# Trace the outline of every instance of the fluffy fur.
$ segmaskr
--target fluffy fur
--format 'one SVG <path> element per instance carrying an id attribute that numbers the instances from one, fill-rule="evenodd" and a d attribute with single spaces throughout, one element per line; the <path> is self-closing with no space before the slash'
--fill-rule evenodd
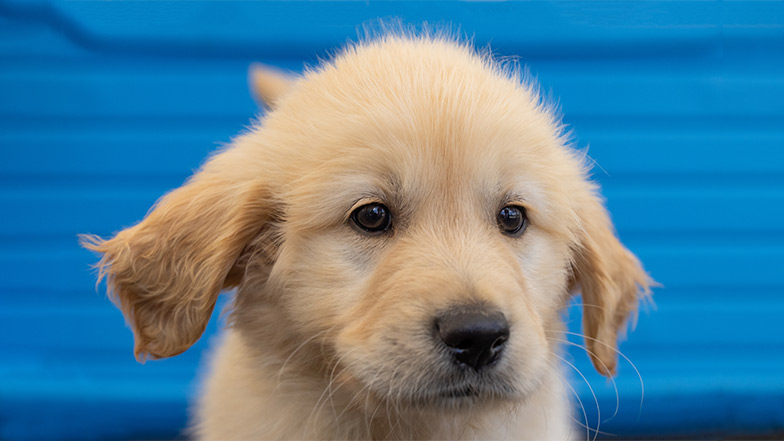
<path id="1" fill-rule="evenodd" d="M 511 69 L 459 42 L 443 37 L 388 35 L 348 47 L 331 61 L 295 79 L 260 70 L 253 77 L 256 94 L 272 108 L 258 124 L 208 161 L 187 183 L 162 198 L 143 221 L 108 240 L 86 236 L 84 246 L 103 254 L 100 266 L 111 293 L 134 331 L 138 359 L 169 357 L 183 352 L 201 336 L 221 291 L 236 288 L 227 329 L 214 356 L 193 425 L 198 436 L 205 439 L 569 439 L 571 432 L 569 408 L 557 357 L 564 330 L 559 317 L 573 292 L 583 292 L 586 345 L 596 368 L 607 376 L 615 374 L 617 336 L 650 281 L 635 257 L 619 242 L 582 156 L 569 148 L 557 120 L 532 87 Z M 496 365 L 480 373 L 459 371 L 438 346 L 431 331 L 434 316 L 448 307 L 474 302 L 502 311 L 511 326 L 507 347 Z M 361 204 L 383 202 L 394 216 L 391 231 L 368 235 L 352 224 L 351 212 Z M 531 225 L 520 238 L 502 234 L 495 218 L 498 210 L 510 203 L 525 207 Z M 469 387 L 476 393 L 463 397 L 450 396 L 450 389 Z"/>

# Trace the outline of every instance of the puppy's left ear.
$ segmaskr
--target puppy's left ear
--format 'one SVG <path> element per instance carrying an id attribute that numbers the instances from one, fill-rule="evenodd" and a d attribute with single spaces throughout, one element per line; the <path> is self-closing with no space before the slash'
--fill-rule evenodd
<path id="1" fill-rule="evenodd" d="M 636 311 L 640 298 L 648 295 L 652 281 L 642 267 L 636 256 L 623 246 L 616 236 L 608 214 L 595 191 L 590 191 L 590 195 L 586 195 L 578 211 L 582 224 L 574 260 L 574 281 L 581 291 L 583 303 L 583 329 L 586 336 L 586 346 L 595 368 L 603 375 L 610 376 L 615 374 L 617 362 L 617 342 L 619 334 L 624 332 L 627 318 Z"/>
<path id="2" fill-rule="evenodd" d="M 263 65 L 258 63 L 255 63 L 250 66 L 248 74 L 251 93 L 254 99 L 260 104 L 265 106 L 270 109 L 274 108 L 281 97 L 287 93 L 294 81 L 293 77 L 275 68 Z"/>
<path id="3" fill-rule="evenodd" d="M 167 194 L 139 224 L 122 231 L 108 241 L 94 236 L 82 236 L 82 246 L 102 254 L 100 263 L 101 277 L 107 277 L 109 294 L 123 312 L 135 335 L 135 352 L 137 359 L 170 357 L 184 351 L 199 339 L 207 324 L 221 290 L 237 286 L 242 276 L 241 258 L 245 248 L 269 222 L 271 210 L 266 196 L 268 192 L 258 176 L 247 176 L 250 170 L 255 172 L 259 168 L 247 167 L 252 160 L 235 148 L 214 157 L 183 186 Z"/>

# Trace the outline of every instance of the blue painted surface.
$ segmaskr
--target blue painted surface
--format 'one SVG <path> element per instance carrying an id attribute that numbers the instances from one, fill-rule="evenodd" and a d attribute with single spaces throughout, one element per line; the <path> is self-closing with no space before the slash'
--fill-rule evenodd
<path id="1" fill-rule="evenodd" d="M 600 431 L 623 435 L 752 434 L 784 430 L 784 84 L 784 2 L 699 1 L 470 3 L 350 2 L 180 2 L 0 1 L 0 298 L 0 439 L 110 439 L 175 437 L 183 429 L 200 359 L 218 325 L 216 316 L 206 337 L 180 357 L 139 365 L 132 359 L 132 337 L 119 313 L 94 287 L 94 275 L 88 267 L 96 258 L 76 245 L 76 233 L 107 235 L 140 219 L 158 196 L 180 184 L 210 152 L 246 126 L 257 110 L 246 90 L 246 66 L 254 60 L 297 70 L 357 35 L 357 24 L 379 17 L 458 24 L 464 32 L 503 55 L 517 55 L 559 100 L 580 148 L 588 145 L 621 237 L 664 287 L 656 291 L 657 309 L 641 313 L 638 326 L 621 348 L 644 378 L 644 395 L 636 372 L 625 360 L 616 379 L 620 404 L 616 417 L 602 423 Z M 602 421 L 615 413 L 614 387 L 593 373 L 584 353 L 573 347 L 567 359 L 583 372 L 598 398 Z M 585 382 L 575 373 L 573 384 L 585 406 L 589 424 L 596 426 L 596 404 Z M 579 330 L 579 309 L 571 309 L 571 328 Z"/>

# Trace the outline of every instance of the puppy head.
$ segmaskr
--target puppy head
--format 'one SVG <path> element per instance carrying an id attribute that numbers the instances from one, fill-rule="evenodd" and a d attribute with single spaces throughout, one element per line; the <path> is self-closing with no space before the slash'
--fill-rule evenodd
<path id="1" fill-rule="evenodd" d="M 607 214 L 581 160 L 566 145 L 557 122 L 532 88 L 513 72 L 449 39 L 390 36 L 349 48 L 330 63 L 290 83 L 277 80 L 269 89 L 262 77 L 255 85 L 273 109 L 253 131 L 236 140 L 232 148 L 216 156 L 185 185 L 163 198 L 144 221 L 109 240 L 89 239 L 85 245 L 104 254 L 101 265 L 136 335 L 136 353 L 163 357 L 182 352 L 200 336 L 220 290 L 238 285 L 233 323 L 260 352 L 272 351 L 285 358 L 301 344 L 319 344 L 322 350 L 308 352 L 326 372 L 337 373 L 347 389 L 379 399 L 418 404 L 456 404 L 494 397 L 517 399 L 534 390 L 552 364 L 560 329 L 559 314 L 573 289 L 580 287 L 585 299 L 585 330 L 596 367 L 609 376 L 614 370 L 616 335 L 648 281 L 637 260 L 617 241 Z M 290 340 L 275 347 L 259 344 L 272 319 Z"/>

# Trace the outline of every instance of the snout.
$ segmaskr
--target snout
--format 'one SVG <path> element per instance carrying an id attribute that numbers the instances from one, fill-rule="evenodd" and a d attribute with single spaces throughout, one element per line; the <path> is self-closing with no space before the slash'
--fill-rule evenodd
<path id="1" fill-rule="evenodd" d="M 495 364 L 502 355 L 510 334 L 509 325 L 503 313 L 481 305 L 455 307 L 444 312 L 437 316 L 434 323 L 435 335 L 439 345 L 444 348 L 455 363 L 477 371 Z"/>

